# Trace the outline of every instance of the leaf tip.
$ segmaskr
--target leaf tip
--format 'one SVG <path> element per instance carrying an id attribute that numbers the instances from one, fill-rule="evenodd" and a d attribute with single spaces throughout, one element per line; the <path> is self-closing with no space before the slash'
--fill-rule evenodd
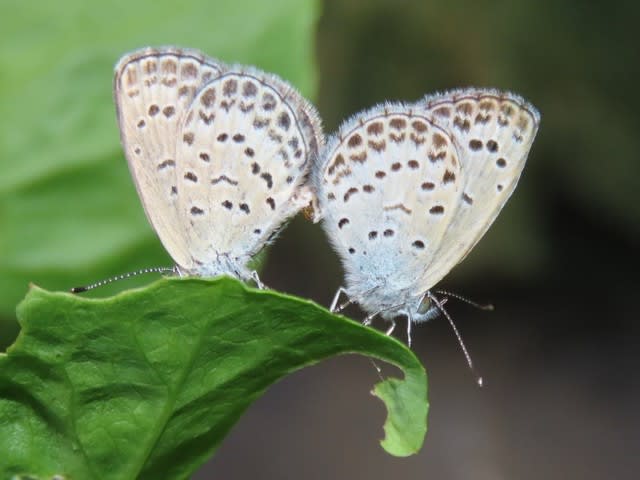
<path id="1" fill-rule="evenodd" d="M 372 394 L 382 400 L 387 410 L 387 417 L 383 427 L 386 436 L 380 441 L 381 445 L 389 454 L 400 457 L 413 455 L 419 452 L 423 444 L 427 428 L 428 400 L 427 402 L 426 375 L 421 379 L 417 378 L 401 380 L 396 378 L 390 378 L 375 385 Z"/>

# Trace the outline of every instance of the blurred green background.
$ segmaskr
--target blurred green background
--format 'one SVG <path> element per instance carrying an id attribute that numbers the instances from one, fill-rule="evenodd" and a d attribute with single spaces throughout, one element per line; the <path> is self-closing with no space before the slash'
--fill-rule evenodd
<path id="1" fill-rule="evenodd" d="M 171 264 L 144 217 L 120 147 L 111 94 L 112 67 L 121 54 L 140 46 L 174 44 L 196 48 L 224 61 L 252 64 L 286 78 L 317 104 L 328 132 L 335 130 L 343 118 L 383 100 L 413 100 L 429 92 L 471 85 L 513 90 L 531 101 L 542 112 L 542 125 L 518 188 L 499 219 L 469 257 L 444 280 L 440 286 L 498 306 L 492 315 L 459 304 L 449 306 L 488 386 L 477 389 L 447 323 L 438 318 L 414 331 L 414 348 L 430 372 L 430 427 L 422 454 L 408 459 L 389 458 L 378 445 L 385 409 L 367 393 L 378 376 L 365 358 L 338 358 L 298 373 L 275 386 L 249 410 L 211 462 L 195 478 L 307 478 L 445 478 L 449 479 L 636 478 L 640 462 L 636 454 L 640 443 L 639 325 L 636 301 L 640 223 L 640 129 L 636 25 L 640 7 L 631 2 L 553 1 L 284 0 L 188 1 L 36 2 L 0 1 L 0 343 L 6 348 L 19 331 L 13 314 L 30 281 L 49 289 L 64 289 L 146 266 Z M 328 304 L 341 279 L 341 269 L 320 228 L 297 217 L 270 250 L 261 278 L 271 287 Z M 142 278 L 95 292 L 101 297 L 153 280 Z"/>

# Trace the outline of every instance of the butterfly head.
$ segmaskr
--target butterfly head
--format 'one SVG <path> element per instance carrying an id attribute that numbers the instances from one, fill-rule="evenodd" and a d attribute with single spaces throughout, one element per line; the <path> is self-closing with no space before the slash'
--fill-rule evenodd
<path id="1" fill-rule="evenodd" d="M 430 292 L 427 293 L 418 298 L 409 305 L 407 305 L 410 315 L 414 323 L 422 323 L 435 318 L 441 314 L 440 308 L 433 299 L 433 294 Z M 438 300 L 442 306 L 447 300 L 447 298 Z"/>

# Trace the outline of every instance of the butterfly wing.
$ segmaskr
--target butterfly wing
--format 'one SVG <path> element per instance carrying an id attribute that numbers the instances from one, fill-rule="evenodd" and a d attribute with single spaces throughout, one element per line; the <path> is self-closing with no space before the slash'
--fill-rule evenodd
<path id="1" fill-rule="evenodd" d="M 193 264 L 187 248 L 187 240 L 180 228 L 180 214 L 177 208 L 176 150 L 175 141 L 185 113 L 202 85 L 221 74 L 223 67 L 219 62 L 208 58 L 196 51 L 171 48 L 148 48 L 125 55 L 115 67 L 114 94 L 123 147 L 140 198 L 148 219 L 168 252 L 177 264 L 186 269 L 192 268 Z"/>
<path id="2" fill-rule="evenodd" d="M 343 125 L 327 147 L 314 182 L 318 197 L 319 213 L 323 217 L 325 230 L 344 264 L 350 297 L 357 299 L 369 311 L 375 311 L 400 301 L 399 291 L 412 289 L 448 227 L 451 214 L 461 190 L 460 165 L 452 140 L 447 133 L 421 114 L 413 112 L 403 104 L 388 104 L 357 115 Z M 367 294 L 372 288 L 384 286 L 375 295 Z"/>
<path id="3" fill-rule="evenodd" d="M 421 280 L 421 289 L 427 290 L 437 283 L 457 264 L 465 257 L 489 228 L 514 190 L 525 164 L 526 159 L 539 126 L 540 117 L 535 108 L 516 95 L 492 90 L 468 89 L 427 97 L 417 105 L 426 109 L 426 113 L 432 121 L 448 132 L 453 139 L 461 165 L 461 187 L 448 225 L 437 242 L 437 246 Z"/>
<path id="4" fill-rule="evenodd" d="M 235 67 L 206 84 L 196 96 L 185 115 L 177 140 L 177 180 L 179 217 L 191 248 L 190 253 L 196 263 L 206 265 L 214 261 L 219 254 L 228 255 L 241 266 L 268 241 L 280 224 L 310 201 L 310 197 L 302 198 L 303 184 L 313 159 L 323 142 L 319 118 L 314 109 L 297 91 L 280 79 L 254 69 Z"/>

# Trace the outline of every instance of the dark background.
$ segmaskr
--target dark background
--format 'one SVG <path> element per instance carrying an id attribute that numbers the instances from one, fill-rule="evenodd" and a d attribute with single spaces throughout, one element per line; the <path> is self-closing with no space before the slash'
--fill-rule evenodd
<path id="1" fill-rule="evenodd" d="M 319 108 L 329 132 L 354 112 L 388 99 L 415 99 L 428 92 L 470 85 L 516 90 L 541 110 L 542 124 L 518 188 L 498 220 L 472 254 L 439 285 L 498 307 L 488 314 L 452 301 L 449 307 L 487 384 L 477 389 L 448 324 L 439 318 L 414 330 L 414 350 L 428 368 L 431 409 L 426 443 L 420 455 L 406 459 L 391 458 L 377 445 L 385 412 L 381 403 L 367 394 L 378 376 L 367 360 L 356 357 L 338 358 L 300 372 L 275 385 L 239 422 L 212 462 L 196 478 L 326 478 L 567 479 L 636 478 L 640 464 L 640 404 L 637 288 L 640 203 L 638 62 L 633 53 L 636 5 L 617 2 L 512 2 L 508 1 L 398 2 L 326 1 L 317 34 L 317 52 L 320 69 Z M 341 281 L 341 268 L 318 227 L 297 218 L 273 247 L 263 275 L 266 284 L 328 304 Z"/>
<path id="2" fill-rule="evenodd" d="M 638 288 L 640 224 L 640 102 L 638 98 L 638 4 L 630 1 L 474 0 L 330 0 L 320 4 L 320 21 L 308 29 L 316 48 L 308 60 L 318 65 L 319 90 L 315 100 L 329 134 L 351 114 L 385 100 L 415 100 L 427 93 L 468 86 L 504 88 L 522 95 L 541 111 L 542 123 L 517 190 L 491 229 L 464 262 L 438 285 L 476 300 L 496 304 L 496 312 L 482 312 L 458 302 L 447 304 L 487 385 L 478 389 L 447 321 L 436 319 L 413 330 L 413 348 L 429 372 L 429 430 L 421 453 L 406 459 L 390 457 L 379 445 L 385 413 L 382 403 L 368 394 L 379 376 L 367 359 L 355 356 L 338 357 L 286 377 L 250 408 L 196 479 L 457 479 L 492 480 L 638 478 L 640 415 Z M 21 67 L 25 71 L 52 71 L 51 96 L 35 92 L 37 79 L 23 90 L 8 82 L 13 72 L 0 71 L 0 86 L 5 104 L 0 104 L 0 297 L 20 300 L 30 280 L 52 290 L 149 265 L 149 257 L 165 265 L 167 258 L 142 216 L 118 142 L 109 84 L 113 60 L 135 45 L 181 42 L 232 62 L 252 63 L 288 78 L 310 95 L 313 91 L 312 74 L 292 72 L 274 33 L 314 22 L 305 17 L 276 21 L 249 8 L 233 19 L 224 15 L 240 0 L 191 2 L 177 13 L 175 2 L 148 2 L 135 13 L 138 2 L 123 2 L 116 13 L 126 19 L 103 31 L 98 28 L 112 11 L 109 2 L 87 7 L 83 1 L 66 0 L 45 13 L 36 2 L 19 4 L 22 17 L 0 22 L 0 64 L 6 66 L 26 52 L 36 52 L 40 63 Z M 270 287 L 328 304 L 342 280 L 341 268 L 320 227 L 297 217 L 270 250 L 261 277 Z M 0 317 L 0 344 L 8 345 L 17 332 L 12 302 L 4 302 Z M 24 160 L 28 154 L 40 156 L 34 168 L 54 174 L 30 184 Z M 76 33 L 95 28 L 95 42 L 78 55 Z M 235 44 L 247 27 L 259 31 L 249 50 Z M 62 10 L 71 19 L 50 37 L 50 20 Z M 79 123 L 72 142 L 53 151 L 47 148 Z M 31 97 L 44 99 L 35 112 L 18 116 Z M 191 35 L 196 22 L 217 51 Z M 235 33 L 202 25 L 209 16 Z M 70 83 L 79 89 L 65 96 L 53 94 Z M 98 295 L 124 290 L 137 283 L 121 283 Z M 37 226 L 48 217 L 56 219 L 43 235 Z M 51 124 L 37 130 L 38 115 L 49 115 Z M 5 186 L 14 178 L 24 181 L 14 190 Z M 86 87 L 101 81 L 100 95 Z M 299 44 L 284 46 L 299 55 Z M 348 311 L 355 319 L 363 316 L 356 309 Z M 111 212 L 96 221 L 94 212 Z M 272 29 L 260 36 L 262 23 Z"/>

